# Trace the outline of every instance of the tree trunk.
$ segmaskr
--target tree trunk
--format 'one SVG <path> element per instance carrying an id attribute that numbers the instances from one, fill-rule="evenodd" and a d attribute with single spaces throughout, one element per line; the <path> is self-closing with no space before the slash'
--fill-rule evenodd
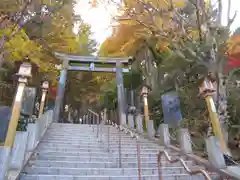
<path id="1" fill-rule="evenodd" d="M 216 90 L 216 92 L 213 96 L 213 101 L 214 99 L 215 104 L 218 114 L 219 121 L 222 129 L 222 132 L 224 136 L 226 142 L 226 144 L 228 139 L 227 130 L 228 113 L 227 110 L 227 93 L 226 80 L 221 72 L 218 72 L 218 81 L 214 83 L 214 86 Z"/>
<path id="2" fill-rule="evenodd" d="M 219 73 L 218 74 L 218 80 L 217 97 L 217 107 L 219 119 L 222 129 L 223 134 L 225 138 L 226 144 L 228 140 L 227 126 L 228 122 L 227 99 L 227 88 L 226 84 L 227 84 L 226 80 L 221 72 Z"/>

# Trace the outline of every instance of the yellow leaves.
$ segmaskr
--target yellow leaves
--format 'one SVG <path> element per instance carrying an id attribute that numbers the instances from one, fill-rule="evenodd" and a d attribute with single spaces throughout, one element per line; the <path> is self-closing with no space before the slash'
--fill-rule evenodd
<path id="1" fill-rule="evenodd" d="M 136 41 L 136 39 L 134 38 L 129 39 L 123 46 L 122 46 L 120 51 L 122 51 L 123 52 L 128 50 L 131 49 Z"/>
<path id="2" fill-rule="evenodd" d="M 162 29 L 163 27 L 163 19 L 161 17 L 157 16 L 154 18 L 155 22 L 155 23 L 158 29 Z"/>
<path id="3" fill-rule="evenodd" d="M 166 41 L 162 40 L 160 40 L 157 42 L 156 49 L 160 51 L 166 51 L 164 52 L 169 51 L 171 50 L 168 48 L 170 44 L 169 42 L 165 40 Z"/>
<path id="4" fill-rule="evenodd" d="M 193 39 L 195 39 L 193 40 L 199 39 L 199 30 L 197 29 L 188 29 L 188 36 Z"/>
<path id="5" fill-rule="evenodd" d="M 207 9 L 210 8 L 211 4 L 211 0 L 204 0 L 205 6 Z"/>
<path id="6" fill-rule="evenodd" d="M 227 50 L 230 55 L 234 57 L 237 56 L 239 56 L 240 54 L 240 36 L 238 35 L 237 35 L 233 36 L 233 37 L 229 39 L 228 44 Z"/>
<path id="7" fill-rule="evenodd" d="M 154 8 L 159 9 L 164 9 L 166 10 L 173 6 L 173 7 L 178 8 L 183 8 L 185 5 L 187 0 L 146 0 L 143 2 L 151 4 Z"/>
<path id="8" fill-rule="evenodd" d="M 186 3 L 186 0 L 173 0 L 173 3 L 174 7 L 180 8 L 184 8 Z"/>
<path id="9" fill-rule="evenodd" d="M 129 26 L 134 25 L 140 24 L 134 20 L 130 19 L 126 19 L 128 18 L 124 19 L 119 19 L 118 22 L 123 25 L 131 25 Z"/>

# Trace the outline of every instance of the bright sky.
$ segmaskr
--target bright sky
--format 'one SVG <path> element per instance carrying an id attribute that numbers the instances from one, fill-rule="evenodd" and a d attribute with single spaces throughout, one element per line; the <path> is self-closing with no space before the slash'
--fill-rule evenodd
<path id="1" fill-rule="evenodd" d="M 108 5 L 107 8 L 103 4 L 99 4 L 98 3 L 97 8 L 92 8 L 90 2 L 89 4 L 88 0 L 77 0 L 79 1 L 76 6 L 75 9 L 75 14 L 80 15 L 85 22 L 91 25 L 93 33 L 93 38 L 96 39 L 99 44 L 103 42 L 107 37 L 111 35 L 112 31 L 111 25 L 112 19 L 117 12 L 117 7 L 113 5 Z"/>
<path id="2" fill-rule="evenodd" d="M 80 2 L 78 2 L 75 8 L 75 14 L 80 15 L 83 19 L 83 20 L 91 25 L 93 33 L 94 33 L 93 38 L 96 39 L 99 44 L 101 44 L 107 37 L 111 35 L 112 31 L 111 26 L 111 21 L 113 16 L 117 13 L 117 9 L 116 6 L 112 5 L 108 5 L 107 7 L 99 3 L 97 8 L 92 8 L 90 3 L 86 0 L 76 0 Z M 232 16 L 236 10 L 239 11 L 238 15 L 233 24 L 231 29 L 233 30 L 240 26 L 240 0 L 231 0 L 232 2 L 232 12 L 231 10 Z M 223 1 L 224 12 L 225 16 L 227 12 L 227 7 L 228 1 L 226 0 L 221 0 Z M 223 24 L 226 24 L 226 18 L 227 17 L 223 18 Z"/>
<path id="3" fill-rule="evenodd" d="M 238 12 L 237 15 L 236 19 L 235 20 L 232 25 L 231 30 L 235 30 L 236 28 L 240 27 L 240 0 L 231 0 L 232 5 L 231 6 L 231 15 L 233 16 L 236 11 Z M 227 18 L 226 16 L 227 12 L 228 2 L 227 0 L 222 0 L 223 4 L 223 8 L 224 6 L 223 11 L 224 9 L 223 13 L 225 16 L 225 18 L 223 18 L 223 24 L 226 25 Z"/>

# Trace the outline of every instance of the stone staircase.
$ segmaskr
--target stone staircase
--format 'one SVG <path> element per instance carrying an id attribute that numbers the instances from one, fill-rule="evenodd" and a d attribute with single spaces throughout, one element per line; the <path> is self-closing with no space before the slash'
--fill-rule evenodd
<path id="1" fill-rule="evenodd" d="M 97 139 L 97 125 L 75 124 L 65 124 L 53 123 L 50 126 L 30 159 L 22 172 L 20 176 L 20 180 L 114 180 L 126 179 L 133 180 L 159 180 L 157 164 L 157 153 L 165 148 L 145 139 L 138 140 L 140 151 L 141 169 L 140 176 L 139 178 L 138 163 L 138 156 L 136 148 L 136 140 L 132 138 L 124 132 L 119 132 L 119 130 L 112 126 L 108 125 L 104 125 L 102 128 L 102 132 Z M 203 180 L 205 179 L 201 174 L 190 176 L 184 169 L 180 162 L 172 164 L 167 163 L 163 157 L 162 161 L 164 165 L 162 172 L 163 179 L 170 180 L 186 180 L 190 179 L 197 180 Z M 192 161 L 186 160 L 186 164 L 193 170 L 205 169 L 203 167 L 195 165 Z M 169 154 L 174 158 L 179 157 L 178 153 L 168 150 Z M 212 175 L 212 179 L 218 178 L 217 175 Z M 121 151 L 119 151 L 119 143 L 121 146 Z M 121 137 L 120 143 L 119 142 L 119 133 Z"/>

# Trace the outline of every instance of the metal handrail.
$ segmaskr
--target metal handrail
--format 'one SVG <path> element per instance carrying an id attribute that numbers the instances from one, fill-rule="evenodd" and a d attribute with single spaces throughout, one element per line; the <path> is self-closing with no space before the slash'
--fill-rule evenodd
<path id="1" fill-rule="evenodd" d="M 160 170 L 162 166 L 161 159 L 162 155 L 163 155 L 167 158 L 168 162 L 173 163 L 180 162 L 183 166 L 186 171 L 191 175 L 202 174 L 205 178 L 207 180 L 212 180 L 212 179 L 208 173 L 204 170 L 202 169 L 198 170 L 194 170 L 192 171 L 187 165 L 185 161 L 181 158 L 172 160 L 170 156 L 167 151 L 160 151 L 157 155 L 157 161 L 159 177 L 159 180 L 163 180 L 162 174 L 161 170 Z"/>
<path id="2" fill-rule="evenodd" d="M 99 114 L 89 109 L 88 110 L 88 111 L 97 116 L 99 116 Z"/>
<path id="3" fill-rule="evenodd" d="M 136 139 L 136 148 L 137 154 L 138 168 L 138 174 L 139 180 L 143 179 L 142 178 L 141 165 L 141 159 L 140 146 L 138 140 L 139 140 L 139 136 L 136 134 L 130 131 L 129 130 L 131 137 Z"/>
<path id="4" fill-rule="evenodd" d="M 141 167 L 141 161 L 140 148 L 138 140 L 139 140 L 139 136 L 138 135 L 127 128 L 124 127 L 120 125 L 115 124 L 117 123 L 112 123 L 112 125 L 118 129 L 120 130 L 118 131 L 123 131 L 127 134 L 129 133 L 131 137 L 131 138 L 135 138 L 136 140 L 136 149 L 137 153 L 138 169 L 138 174 L 139 180 L 143 179 L 142 178 Z"/>
<path id="5" fill-rule="evenodd" d="M 96 118 L 97 123 L 96 121 L 97 127 L 97 137 L 99 137 L 99 133 L 100 129 L 99 130 L 100 126 L 99 128 L 100 124 L 100 118 L 99 114 L 89 109 L 87 110 L 91 113 L 95 116 L 96 116 L 97 120 Z M 94 125 L 93 127 L 93 133 L 94 131 Z M 94 122 L 94 119 L 93 120 Z"/>

